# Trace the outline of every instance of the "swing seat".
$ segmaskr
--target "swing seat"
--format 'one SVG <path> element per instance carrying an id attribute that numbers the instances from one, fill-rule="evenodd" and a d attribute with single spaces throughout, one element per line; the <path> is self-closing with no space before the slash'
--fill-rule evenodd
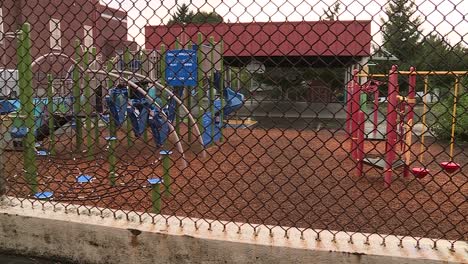
<path id="1" fill-rule="evenodd" d="M 421 167 L 416 167 L 418 168 L 412 168 L 411 171 L 414 176 L 419 179 L 421 179 L 428 175 L 429 174 L 429 170 L 425 168 Z"/>
<path id="2" fill-rule="evenodd" d="M 450 162 L 443 162 L 439 165 L 448 173 L 453 173 L 460 169 L 460 164 L 456 163 L 452 161 L 448 161 Z"/>
<path id="3" fill-rule="evenodd" d="M 367 157 L 362 160 L 363 163 L 378 169 L 383 170 L 384 170 L 386 166 L 386 162 L 384 158 L 373 158 Z M 399 159 L 398 159 L 394 161 L 391 167 L 393 169 L 395 169 L 406 165 L 404 161 Z"/>

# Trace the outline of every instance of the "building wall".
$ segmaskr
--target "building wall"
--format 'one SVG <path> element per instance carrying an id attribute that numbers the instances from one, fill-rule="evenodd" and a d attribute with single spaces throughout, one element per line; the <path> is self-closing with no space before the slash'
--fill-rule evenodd
<path id="1" fill-rule="evenodd" d="M 1 0 L 0 6 L 3 10 L 4 32 L 12 32 L 18 29 L 22 23 L 27 22 L 31 24 L 32 55 L 33 60 L 45 54 L 52 52 L 50 41 L 50 32 L 49 23 L 51 18 L 60 20 L 62 53 L 70 57 L 74 56 L 75 51 L 74 46 L 77 39 L 84 45 L 84 25 L 92 26 L 93 44 L 97 49 L 97 53 L 105 60 L 116 53 L 116 47 L 111 46 L 119 39 L 123 45 L 133 44 L 127 40 L 127 31 L 126 12 L 106 7 L 99 4 L 99 0 Z M 37 67 L 33 68 L 35 76 L 35 86 L 43 87 L 46 80 L 46 73 L 50 73 L 56 78 L 64 78 L 72 65 L 69 60 L 52 56 L 42 61 Z M 16 50 L 16 39 L 5 39 L 0 48 L 1 55 L 0 68 L 15 69 L 17 61 Z M 40 95 L 45 91 L 39 91 Z"/>

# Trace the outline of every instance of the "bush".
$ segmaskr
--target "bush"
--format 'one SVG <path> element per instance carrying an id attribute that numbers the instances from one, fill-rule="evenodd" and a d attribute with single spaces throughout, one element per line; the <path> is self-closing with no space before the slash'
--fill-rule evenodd
<path id="1" fill-rule="evenodd" d="M 434 123 L 431 127 L 439 139 L 450 139 L 451 133 L 452 118 L 453 104 L 453 97 L 440 102 L 433 106 L 433 112 L 436 118 Z M 457 105 L 456 120 L 455 139 L 464 141 L 468 141 L 468 94 L 462 92 L 462 94 L 458 99 Z"/>

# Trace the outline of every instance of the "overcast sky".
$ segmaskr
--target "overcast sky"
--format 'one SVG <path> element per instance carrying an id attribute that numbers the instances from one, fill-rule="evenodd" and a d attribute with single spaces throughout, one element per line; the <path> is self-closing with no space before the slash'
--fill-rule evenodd
<path id="1" fill-rule="evenodd" d="M 99 0 L 104 4 L 128 11 L 129 36 L 140 44 L 144 45 L 144 25 L 159 25 L 165 23 L 176 9 L 176 5 L 187 4 L 194 10 L 212 11 L 213 9 L 224 18 L 225 22 L 247 22 L 256 21 L 260 22 L 271 21 L 299 21 L 303 20 L 314 21 L 319 19 L 323 14 L 323 9 L 333 4 L 336 0 L 249 0 L 232 0 L 226 1 L 214 0 L 106 0 Z M 418 8 L 416 14 L 420 16 L 424 22 L 422 28 L 425 34 L 436 32 L 445 36 L 451 44 L 461 43 L 468 47 L 468 0 L 414 0 Z M 372 27 L 373 41 L 377 44 L 381 44 L 380 28 L 381 18 L 386 18 L 384 11 L 387 1 L 381 0 L 342 0 L 341 10 L 339 16 L 339 20 L 373 20 Z"/>

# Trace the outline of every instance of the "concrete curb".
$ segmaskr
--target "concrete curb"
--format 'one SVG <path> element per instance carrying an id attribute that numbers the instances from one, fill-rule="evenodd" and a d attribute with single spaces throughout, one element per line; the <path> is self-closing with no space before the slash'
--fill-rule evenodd
<path id="1" fill-rule="evenodd" d="M 0 250 L 34 256 L 67 260 L 82 263 L 279 263 L 408 263 L 434 263 L 465 262 L 468 258 L 467 243 L 463 242 L 454 243 L 452 252 L 450 241 L 438 240 L 436 251 L 432 248 L 434 244 L 431 239 L 423 238 L 419 239 L 419 250 L 416 246 L 416 239 L 412 238 L 357 233 L 352 236 L 344 232 L 336 232 L 325 230 L 299 229 L 276 226 L 268 226 L 190 218 L 177 219 L 173 216 L 146 214 L 140 215 L 134 212 L 114 211 L 98 208 L 88 209 L 74 205 L 51 202 L 43 203 L 36 201 L 7 197 L 8 203 L 0 207 Z M 320 240 L 316 240 L 319 233 Z"/>

